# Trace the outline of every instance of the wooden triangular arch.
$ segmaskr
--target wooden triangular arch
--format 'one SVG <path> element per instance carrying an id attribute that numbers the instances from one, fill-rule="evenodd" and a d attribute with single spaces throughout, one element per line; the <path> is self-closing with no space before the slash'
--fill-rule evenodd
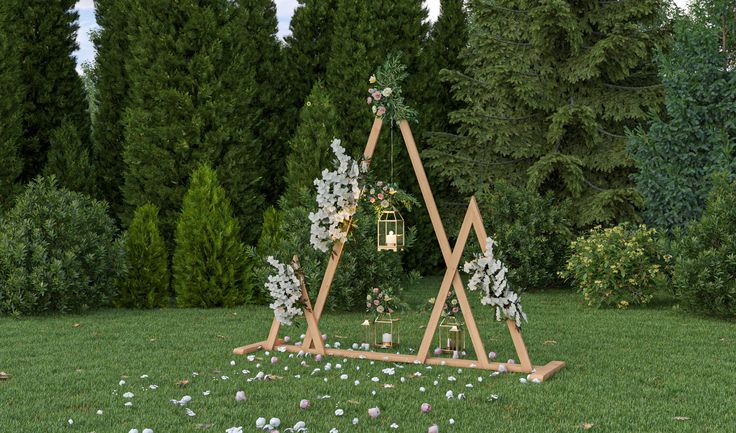
<path id="1" fill-rule="evenodd" d="M 301 345 L 291 345 L 278 338 L 280 324 L 274 317 L 268 338 L 264 341 L 233 349 L 235 354 L 245 354 L 261 349 L 271 350 L 280 346 L 291 352 L 306 352 L 337 356 L 399 362 L 421 363 L 433 365 L 444 365 L 500 371 L 502 364 L 489 361 L 458 271 L 458 267 L 471 230 L 474 229 L 482 250 L 485 250 L 486 233 L 476 199 L 471 198 L 454 250 L 451 247 L 443 225 L 419 154 L 408 121 L 402 120 L 399 125 L 418 183 L 446 265 L 446 271 L 418 353 L 414 355 L 397 354 L 378 352 L 325 348 L 318 326 L 345 244 L 341 242 L 335 242 L 313 309 L 300 272 L 298 272 L 305 304 L 305 315 L 308 327 Z M 432 340 L 438 326 L 443 303 L 451 286 L 455 290 L 477 358 L 477 360 L 430 357 L 429 353 Z M 565 363 L 561 361 L 553 361 L 538 367 L 533 366 L 520 332 L 512 320 L 506 320 L 519 360 L 519 364 L 503 364 L 507 371 L 531 373 L 530 379 L 544 380 L 563 368 Z M 364 153 L 364 161 L 369 162 L 373 156 L 383 124 L 381 118 L 375 118 Z M 298 259 L 294 256 L 294 262 L 298 267 Z"/>

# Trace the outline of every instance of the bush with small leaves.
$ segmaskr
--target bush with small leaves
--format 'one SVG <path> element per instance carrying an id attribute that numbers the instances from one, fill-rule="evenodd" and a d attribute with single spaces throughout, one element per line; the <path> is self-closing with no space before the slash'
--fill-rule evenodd
<path id="1" fill-rule="evenodd" d="M 39 177 L 30 183 L 17 199 L 13 208 L 6 213 L 0 222 L 0 313 L 18 315 L 58 311 L 63 312 L 82 311 L 107 305 L 115 294 L 114 281 L 125 274 L 125 260 L 122 242 L 117 238 L 118 232 L 105 204 L 83 194 L 59 188 L 54 176 L 46 178 Z"/>
<path id="2" fill-rule="evenodd" d="M 661 269 L 662 261 L 657 246 L 656 229 L 649 229 L 643 225 L 637 226 L 625 223 L 610 228 L 594 227 L 587 236 L 581 236 L 571 244 L 573 252 L 560 276 L 571 279 L 573 284 L 583 295 L 586 304 L 595 307 L 612 307 L 625 308 L 633 304 L 646 304 L 651 300 L 655 291 L 666 278 Z"/>
<path id="3" fill-rule="evenodd" d="M 168 252 L 159 228 L 158 219 L 158 208 L 152 204 L 147 204 L 136 209 L 133 219 L 125 237 L 126 256 L 128 264 L 127 276 L 119 282 L 118 297 L 114 300 L 115 305 L 120 307 L 149 308 L 164 307 L 168 305 L 170 275 L 168 267 Z"/>

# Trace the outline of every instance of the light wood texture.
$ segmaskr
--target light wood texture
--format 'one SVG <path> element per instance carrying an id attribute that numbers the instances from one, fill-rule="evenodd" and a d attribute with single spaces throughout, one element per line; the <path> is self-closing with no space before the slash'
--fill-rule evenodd
<path id="1" fill-rule="evenodd" d="M 475 368 L 498 371 L 502 364 L 508 372 L 531 373 L 530 379 L 545 380 L 564 367 L 565 362 L 553 361 L 544 366 L 533 367 L 520 331 L 512 320 L 506 321 L 520 364 L 503 364 L 489 361 L 458 270 L 461 258 L 472 229 L 479 241 L 481 250 L 485 252 L 487 235 L 476 199 L 472 196 L 454 249 L 450 245 L 410 127 L 406 120 L 402 120 L 399 125 L 436 237 L 446 265 L 446 270 L 418 352 L 414 355 L 326 348 L 318 327 L 345 244 L 341 242 L 335 243 L 313 308 L 301 272 L 298 273 L 305 306 L 304 314 L 307 321 L 307 331 L 301 345 L 287 345 L 277 337 L 280 325 L 274 318 L 267 340 L 234 349 L 235 354 L 251 353 L 260 349 L 272 350 L 278 347 L 294 353 L 300 352 L 383 361 L 448 366 L 464 368 Z M 451 287 L 455 290 L 477 360 L 429 357 L 429 353 L 440 319 L 444 302 Z M 381 119 L 375 118 L 364 152 L 364 165 L 369 165 L 374 153 L 383 124 Z M 345 230 L 349 233 L 352 223 L 351 219 Z M 298 270 L 298 258 L 294 255 L 294 262 Z"/>

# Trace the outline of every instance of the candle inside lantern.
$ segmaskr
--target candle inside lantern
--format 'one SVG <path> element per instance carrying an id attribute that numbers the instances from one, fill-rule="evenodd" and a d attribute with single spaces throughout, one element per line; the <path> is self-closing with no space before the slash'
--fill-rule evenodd
<path id="1" fill-rule="evenodd" d="M 386 236 L 385 242 L 388 247 L 396 247 L 397 241 L 397 237 L 394 233 L 393 231 L 389 231 L 389 232 Z"/>
<path id="2" fill-rule="evenodd" d="M 452 358 L 455 359 L 459 359 L 460 357 L 460 352 L 456 350 L 454 350 L 453 353 Z"/>
<path id="3" fill-rule="evenodd" d="M 383 333 L 382 337 L 382 341 L 384 344 L 391 343 L 392 341 L 392 334 L 390 333 Z"/>

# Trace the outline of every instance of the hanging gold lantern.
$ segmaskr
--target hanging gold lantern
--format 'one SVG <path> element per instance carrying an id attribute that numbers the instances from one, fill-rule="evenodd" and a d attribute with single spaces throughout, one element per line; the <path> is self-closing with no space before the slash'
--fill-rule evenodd
<path id="1" fill-rule="evenodd" d="M 399 345 L 400 341 L 400 318 L 394 318 L 391 313 L 384 313 L 377 316 L 374 320 L 374 346 L 382 348 L 389 348 Z"/>
<path id="2" fill-rule="evenodd" d="M 403 250 L 405 241 L 404 224 L 403 218 L 399 212 L 393 209 L 382 211 L 377 222 L 377 247 L 378 251 L 398 251 Z"/>
<path id="3" fill-rule="evenodd" d="M 455 316 L 448 316 L 443 318 L 439 325 L 438 342 L 438 347 L 445 353 L 453 354 L 453 358 L 459 358 L 465 350 L 465 338 L 466 340 L 464 323 L 456 318 Z"/>

